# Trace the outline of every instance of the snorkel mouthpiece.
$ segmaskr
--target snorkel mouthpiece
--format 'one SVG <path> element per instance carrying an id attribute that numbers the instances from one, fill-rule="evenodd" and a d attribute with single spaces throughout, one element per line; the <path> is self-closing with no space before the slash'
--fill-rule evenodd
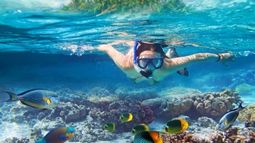
<path id="1" fill-rule="evenodd" d="M 145 77 L 148 78 L 150 78 L 152 76 L 152 72 L 153 71 L 149 70 L 142 71 L 144 70 L 140 71 L 140 74 Z"/>

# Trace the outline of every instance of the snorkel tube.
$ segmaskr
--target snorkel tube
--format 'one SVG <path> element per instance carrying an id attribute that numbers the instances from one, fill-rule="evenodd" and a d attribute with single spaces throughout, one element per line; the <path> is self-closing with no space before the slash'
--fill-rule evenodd
<path id="1" fill-rule="evenodd" d="M 134 51 L 134 59 L 133 57 L 134 64 L 137 64 L 137 50 L 139 42 L 138 40 L 135 40 L 134 49 L 133 47 Z"/>

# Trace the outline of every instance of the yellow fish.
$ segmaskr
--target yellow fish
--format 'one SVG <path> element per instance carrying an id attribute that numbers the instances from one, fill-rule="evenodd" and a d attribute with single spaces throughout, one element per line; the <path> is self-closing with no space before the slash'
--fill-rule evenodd
<path id="1" fill-rule="evenodd" d="M 138 125 L 134 127 L 133 126 L 132 133 L 134 134 L 141 133 L 139 132 L 149 131 L 150 130 L 148 126 L 145 124 L 140 124 Z"/>
<path id="2" fill-rule="evenodd" d="M 132 113 L 125 113 L 120 116 L 120 121 L 123 123 L 129 122 L 133 120 L 133 116 Z"/>
<path id="3" fill-rule="evenodd" d="M 189 124 L 185 119 L 181 118 L 176 118 L 178 119 L 173 119 L 167 122 L 167 124 L 165 128 L 165 132 L 167 132 L 171 134 L 178 134 L 183 132 L 187 130 L 189 126 Z"/>

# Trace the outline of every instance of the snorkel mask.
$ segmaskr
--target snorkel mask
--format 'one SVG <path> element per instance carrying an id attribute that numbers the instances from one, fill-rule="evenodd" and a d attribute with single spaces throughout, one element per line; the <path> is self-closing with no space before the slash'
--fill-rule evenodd
<path id="1" fill-rule="evenodd" d="M 137 51 L 139 44 L 142 44 L 141 41 L 135 41 L 134 50 L 134 64 L 135 70 L 143 76 L 147 78 L 152 78 L 153 71 L 162 67 L 163 63 L 163 57 L 147 57 L 139 56 L 137 55 Z"/>

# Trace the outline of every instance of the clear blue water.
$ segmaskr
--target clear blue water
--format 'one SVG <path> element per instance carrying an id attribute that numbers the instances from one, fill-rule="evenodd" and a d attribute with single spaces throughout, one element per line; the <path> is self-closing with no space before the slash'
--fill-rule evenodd
<path id="1" fill-rule="evenodd" d="M 19 1 L 11 0 L 12 1 L 2 0 L 0 5 L 0 88 L 14 89 L 20 91 L 27 89 L 39 87 L 54 89 L 64 87 L 75 89 L 97 87 L 104 87 L 112 90 L 122 87 L 131 89 L 152 90 L 156 92 L 175 87 L 181 87 L 192 88 L 204 91 L 218 91 L 228 87 L 235 89 L 239 84 L 246 83 L 255 87 L 255 2 L 252 0 L 235 0 L 230 2 L 226 0 L 199 0 L 192 2 L 188 0 L 183 0 L 190 9 L 188 12 L 171 12 L 167 11 L 162 13 L 143 11 L 135 14 L 131 13 L 112 13 L 99 16 L 83 13 L 75 13 L 59 11 L 61 5 L 69 1 L 57 1 L 53 4 L 50 0 L 35 4 L 26 0 Z M 116 66 L 108 56 L 95 50 L 98 45 L 111 42 L 118 39 L 125 39 L 130 40 L 139 39 L 143 40 L 160 39 L 167 40 L 176 38 L 187 43 L 195 43 L 201 45 L 200 47 L 184 46 L 176 47 L 180 55 L 187 55 L 199 52 L 210 52 L 217 53 L 229 51 L 233 52 L 236 57 L 234 61 L 225 64 L 212 62 L 202 62 L 188 67 L 190 73 L 190 77 L 184 77 L 174 74 L 159 83 L 154 85 L 150 85 L 146 82 L 137 84 L 128 79 Z M 247 103 L 254 103 L 255 95 L 254 91 L 249 91 L 249 97 L 245 94 L 241 95 Z M 117 49 L 125 53 L 129 48 L 120 45 Z"/>
<path id="2" fill-rule="evenodd" d="M 206 89 L 219 86 L 229 86 L 231 75 L 235 73 L 239 75 L 249 70 L 254 70 L 255 34 L 255 11 L 254 13 L 255 3 L 251 0 L 238 0 L 231 2 L 222 0 L 212 1 L 184 1 L 191 10 L 187 12 L 141 12 L 134 15 L 131 13 L 116 13 L 97 16 L 89 14 L 64 12 L 59 10 L 62 5 L 69 1 L 41 2 L 35 1 L 35 4 L 26 0 L 22 1 L 8 1 L 4 0 L 0 2 L 1 9 L 0 26 L 0 50 L 1 58 L 0 62 L 1 69 L 0 74 L 1 78 L 0 83 L 3 86 L 26 86 L 30 84 L 40 86 L 49 86 L 53 83 L 76 87 L 90 86 L 95 84 L 110 85 L 105 83 L 112 83 L 110 87 L 121 84 L 125 84 L 131 86 L 140 87 L 141 84 L 137 85 L 127 79 L 123 73 L 119 71 L 108 56 L 94 50 L 99 44 L 111 42 L 117 39 L 126 39 L 130 40 L 137 39 L 145 40 L 158 39 L 162 39 L 167 40 L 176 38 L 187 43 L 195 43 L 201 45 L 200 47 L 193 47 L 189 46 L 176 48 L 180 55 L 186 55 L 198 52 L 211 52 L 216 53 L 230 51 L 236 55 L 236 60 L 227 64 L 227 66 L 217 63 L 200 63 L 190 67 L 191 76 L 187 78 L 176 75 L 173 75 L 161 83 L 155 86 L 166 88 L 176 86 L 185 86 Z M 122 52 L 126 52 L 128 48 L 120 46 L 116 48 Z M 216 80 L 223 77 L 227 79 L 217 82 Z M 206 79 L 202 81 L 198 81 L 198 79 Z M 103 83 L 101 79 L 106 79 Z M 200 68 L 205 66 L 209 68 Z"/>

